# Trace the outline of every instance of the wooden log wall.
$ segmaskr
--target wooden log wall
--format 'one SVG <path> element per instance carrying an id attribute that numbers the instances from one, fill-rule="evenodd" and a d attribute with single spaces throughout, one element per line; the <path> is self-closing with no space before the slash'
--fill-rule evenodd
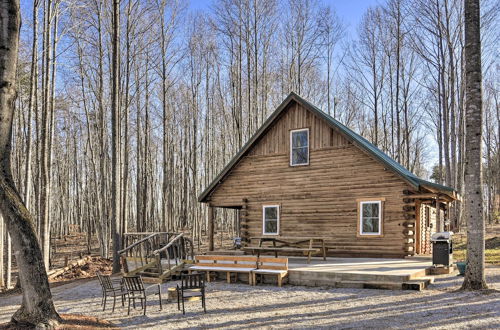
<path id="1" fill-rule="evenodd" d="M 421 247 L 420 254 L 432 254 L 432 246 L 430 241 L 431 235 L 437 231 L 437 223 L 436 208 L 431 205 L 427 204 L 423 204 L 421 207 L 421 213 L 420 220 L 422 224 L 422 231 L 420 236 L 421 242 Z"/>
<path id="2" fill-rule="evenodd" d="M 417 243 L 417 238 L 418 232 L 420 228 L 416 222 L 419 216 L 419 201 L 411 198 L 403 198 L 403 203 L 404 220 L 403 225 L 406 229 L 403 231 L 405 238 L 404 240 L 405 244 L 405 252 L 409 255 L 413 255 L 416 253 Z"/>
<path id="3" fill-rule="evenodd" d="M 408 221 L 404 225 L 415 229 L 413 233 L 409 231 L 406 234 L 408 242 L 413 241 L 414 243 L 414 251 L 408 251 L 410 255 L 417 254 L 430 254 L 432 251 L 432 246 L 430 240 L 431 235 L 439 230 L 440 225 L 436 210 L 437 205 L 444 205 L 437 194 L 433 193 L 415 193 L 411 191 L 405 191 L 406 196 L 403 200 L 404 204 L 403 208 L 405 212 L 405 217 Z M 442 219 L 445 211 L 441 210 Z M 428 216 L 430 220 L 426 220 Z"/>
<path id="4" fill-rule="evenodd" d="M 289 154 L 290 135 L 289 131 L 293 129 L 304 128 L 309 128 L 310 142 L 311 149 L 316 150 L 331 147 L 347 146 L 349 142 L 345 137 L 337 133 L 320 118 L 314 114 L 304 109 L 296 104 L 294 104 L 287 110 L 282 113 L 281 117 L 268 131 L 262 138 L 249 152 L 250 156 L 282 154 Z"/>
<path id="5" fill-rule="evenodd" d="M 219 186 L 210 195 L 210 204 L 216 207 L 242 205 L 245 199 L 245 205 L 241 212 L 242 232 L 247 237 L 262 235 L 262 205 L 280 205 L 280 236 L 318 236 L 327 238 L 326 242 L 330 254 L 342 256 L 370 256 L 401 257 L 413 253 L 415 209 L 413 204 L 403 202 L 408 185 L 403 179 L 350 143 L 341 135 L 312 113 L 296 104 L 289 109 L 267 133 L 232 170 Z M 357 199 L 384 199 L 383 220 L 383 237 L 357 237 Z M 310 166 L 289 167 L 289 130 L 306 127 L 310 128 Z"/>

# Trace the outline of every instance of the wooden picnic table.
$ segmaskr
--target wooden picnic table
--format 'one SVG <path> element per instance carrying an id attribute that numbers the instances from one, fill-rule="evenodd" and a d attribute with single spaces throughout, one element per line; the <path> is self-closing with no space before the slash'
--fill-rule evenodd
<path id="1" fill-rule="evenodd" d="M 307 263 L 310 263 L 311 257 L 314 252 L 322 252 L 323 258 L 326 262 L 326 254 L 325 239 L 321 237 L 298 237 L 276 236 L 260 236 L 256 237 L 251 237 L 250 240 L 259 240 L 258 246 L 248 246 L 243 248 L 243 250 L 250 251 L 259 257 L 261 252 L 274 252 L 277 258 L 279 252 L 302 252 L 309 257 Z M 263 246 L 263 242 L 272 242 L 273 246 L 271 247 L 267 246 Z M 321 247 L 317 249 L 313 247 L 314 242 L 319 242 Z M 308 243 L 308 247 L 306 248 L 302 245 Z"/>

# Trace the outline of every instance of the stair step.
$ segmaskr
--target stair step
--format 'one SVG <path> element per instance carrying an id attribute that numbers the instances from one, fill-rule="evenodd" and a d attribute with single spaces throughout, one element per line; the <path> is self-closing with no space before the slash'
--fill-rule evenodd
<path id="1" fill-rule="evenodd" d="M 355 281 L 341 281 L 335 283 L 335 287 L 340 288 L 348 288 L 371 289 L 376 289 L 397 290 L 402 290 L 402 282 L 377 282 Z"/>
<path id="2" fill-rule="evenodd" d="M 427 279 L 412 280 L 401 282 L 368 281 L 341 281 L 335 283 L 335 287 L 340 288 L 348 288 L 371 289 L 399 290 L 412 290 L 421 291 L 428 287 L 431 282 L 431 278 L 425 278 Z"/>
<path id="3" fill-rule="evenodd" d="M 358 272 L 360 273 L 330 272 L 314 272 L 312 275 L 310 271 L 306 271 L 291 269 L 289 272 L 290 281 L 294 283 L 308 282 L 308 281 L 312 280 L 325 283 L 326 286 L 330 282 L 343 282 L 347 281 L 364 282 L 402 282 L 414 279 L 409 275 L 392 275 L 382 274 L 366 273 Z M 426 276 L 425 272 L 424 272 L 417 277 Z"/>
<path id="4" fill-rule="evenodd" d="M 427 287 L 431 282 L 431 280 L 429 279 L 423 279 L 419 280 L 415 280 L 407 281 L 402 283 L 402 289 L 405 290 L 410 290 L 421 291 Z"/>
<path id="5" fill-rule="evenodd" d="M 417 280 L 426 276 L 430 274 L 429 273 L 428 269 L 423 269 L 419 271 L 412 274 L 411 275 L 407 280 Z"/>
<path id="6" fill-rule="evenodd" d="M 144 283 L 151 284 L 161 284 L 165 282 L 156 277 L 144 277 L 143 280 Z"/>
<path id="7" fill-rule="evenodd" d="M 139 273 L 141 276 L 148 277 L 158 277 L 160 274 L 157 272 L 141 272 Z"/>
<path id="8" fill-rule="evenodd" d="M 433 284 L 435 281 L 435 277 L 433 276 L 424 276 L 414 279 L 411 280 L 429 280 L 429 284 Z"/>
<path id="9" fill-rule="evenodd" d="M 429 270 L 430 275 L 448 275 L 454 273 L 456 270 L 454 265 L 452 265 L 448 267 L 430 267 Z"/>

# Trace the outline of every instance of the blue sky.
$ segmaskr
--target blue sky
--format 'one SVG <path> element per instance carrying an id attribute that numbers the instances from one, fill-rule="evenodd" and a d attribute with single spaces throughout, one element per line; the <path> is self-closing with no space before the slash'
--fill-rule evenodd
<path id="1" fill-rule="evenodd" d="M 327 0 L 323 2 L 335 9 L 338 15 L 343 21 L 347 26 L 348 31 L 351 35 L 355 32 L 359 22 L 363 14 L 369 6 L 374 6 L 381 1 L 373 0 Z"/>
<path id="2" fill-rule="evenodd" d="M 347 30 L 351 36 L 355 33 L 358 24 L 363 14 L 369 6 L 373 6 L 380 3 L 380 0 L 323 0 L 322 2 L 330 6 L 335 9 L 338 15 L 342 20 L 347 27 Z M 192 9 L 205 10 L 211 6 L 212 0 L 190 0 L 190 6 Z"/>

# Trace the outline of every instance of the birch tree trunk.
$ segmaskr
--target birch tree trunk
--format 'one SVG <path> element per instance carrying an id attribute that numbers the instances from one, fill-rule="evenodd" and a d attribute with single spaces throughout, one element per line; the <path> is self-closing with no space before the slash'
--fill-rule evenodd
<path id="1" fill-rule="evenodd" d="M 482 85 L 480 25 L 480 0 L 465 0 L 464 12 L 465 16 L 465 59 L 466 81 L 466 114 L 465 167 L 465 205 L 467 217 L 467 266 L 462 289 L 469 290 L 479 290 L 487 288 L 484 271 L 485 251 L 485 226 L 483 212 L 482 183 L 482 112 Z"/>
<path id="2" fill-rule="evenodd" d="M 44 18 L 43 57 L 42 109 L 41 132 L 41 149 L 40 174 L 41 178 L 40 201 L 40 240 L 42 245 L 43 257 L 47 271 L 49 267 L 50 251 L 50 184 L 51 180 L 50 173 L 49 155 L 51 151 L 50 148 L 51 117 L 50 110 L 50 82 L 51 30 L 51 12 L 52 4 L 51 0 L 45 1 Z"/>
<path id="3" fill-rule="evenodd" d="M 0 4 L 0 109 L 0 209 L 5 221 L 7 228 L 13 239 L 14 252 L 19 269 L 19 275 L 23 293 L 21 306 L 12 317 L 12 322 L 40 326 L 56 326 L 60 319 L 54 307 L 40 247 L 34 230 L 32 218 L 23 201 L 14 183 L 11 170 L 12 126 L 15 107 L 16 92 L 15 73 L 16 75 L 20 24 L 20 9 L 18 0 L 2 0 Z"/>

